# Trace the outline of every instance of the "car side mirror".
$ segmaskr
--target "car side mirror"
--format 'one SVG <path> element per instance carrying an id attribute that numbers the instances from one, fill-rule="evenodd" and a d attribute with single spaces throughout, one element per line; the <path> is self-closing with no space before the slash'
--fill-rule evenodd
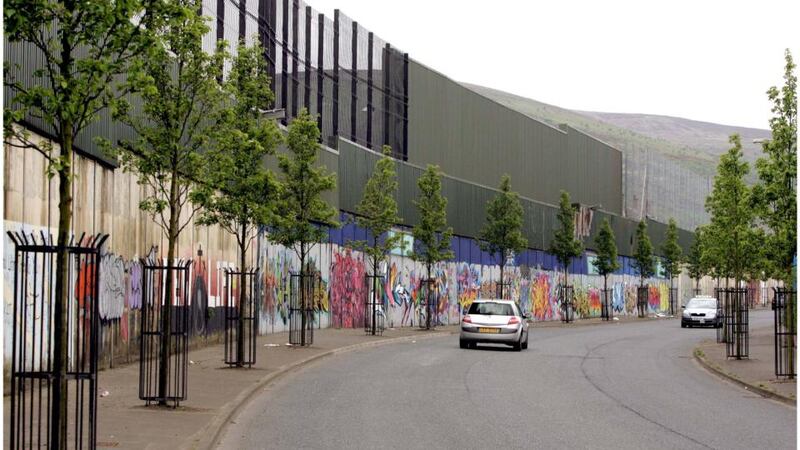
<path id="1" fill-rule="evenodd" d="M 686 307 L 685 303 L 684 305 L 681 305 L 681 309 L 685 309 Z"/>
<path id="2" fill-rule="evenodd" d="M 531 314 L 528 312 L 524 312 L 526 313 L 522 313 L 524 314 L 522 315 L 524 319 L 529 319 L 531 318 Z"/>

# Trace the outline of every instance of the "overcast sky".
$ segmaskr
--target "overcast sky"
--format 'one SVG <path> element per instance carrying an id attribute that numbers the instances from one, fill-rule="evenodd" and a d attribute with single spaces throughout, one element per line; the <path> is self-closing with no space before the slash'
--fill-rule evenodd
<path id="1" fill-rule="evenodd" d="M 782 85 L 784 48 L 791 48 L 796 62 L 800 59 L 800 1 L 755 0 L 739 2 L 670 0 L 660 2 L 643 0 L 603 1 L 551 0 L 545 1 L 365 0 L 305 0 L 315 9 L 332 17 L 335 7 L 418 61 L 454 79 L 487 86 L 570 109 L 661 114 L 732 125 L 767 128 L 771 112 L 765 93 L 771 85 Z"/>

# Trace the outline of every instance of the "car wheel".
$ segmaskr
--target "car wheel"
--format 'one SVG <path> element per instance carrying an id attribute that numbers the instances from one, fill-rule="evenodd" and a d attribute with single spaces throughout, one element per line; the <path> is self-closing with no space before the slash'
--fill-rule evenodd
<path id="1" fill-rule="evenodd" d="M 524 342 L 522 344 L 522 349 L 528 349 L 528 338 L 526 335 L 526 338 Z"/>
<path id="2" fill-rule="evenodd" d="M 514 351 L 521 351 L 522 347 L 521 337 L 520 336 L 520 340 L 514 343 L 513 346 L 512 345 Z"/>
<path id="3" fill-rule="evenodd" d="M 688 326 L 684 323 L 681 323 L 681 328 L 685 328 Z"/>
<path id="4" fill-rule="evenodd" d="M 462 340 L 459 341 L 460 348 L 462 349 L 466 349 L 470 347 L 469 343 L 468 343 L 462 339 Z"/>

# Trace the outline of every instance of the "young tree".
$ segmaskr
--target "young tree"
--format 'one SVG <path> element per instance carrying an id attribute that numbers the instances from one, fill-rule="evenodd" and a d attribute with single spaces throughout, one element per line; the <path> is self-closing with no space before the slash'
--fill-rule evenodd
<path id="1" fill-rule="evenodd" d="M 655 274 L 655 267 L 653 255 L 653 248 L 647 230 L 646 222 L 643 220 L 638 223 L 636 234 L 636 245 L 633 264 L 636 271 L 640 278 L 640 287 L 644 287 L 644 279 L 650 277 Z"/>
<path id="2" fill-rule="evenodd" d="M 451 242 L 453 230 L 447 224 L 446 212 L 447 200 L 441 193 L 441 175 L 439 167 L 434 165 L 428 165 L 426 170 L 418 180 L 419 195 L 414 203 L 419 213 L 419 220 L 412 231 L 415 242 L 415 247 L 413 255 L 414 260 L 422 262 L 426 267 L 428 280 L 431 278 L 431 267 L 438 262 L 453 258 L 453 253 L 451 249 Z"/>
<path id="3" fill-rule="evenodd" d="M 240 45 L 223 88 L 226 98 L 225 106 L 220 115 L 220 126 L 213 135 L 213 146 L 208 152 L 208 169 L 206 180 L 216 191 L 213 195 L 208 196 L 197 222 L 202 225 L 216 224 L 236 238 L 239 249 L 240 265 L 240 308 L 244 308 L 247 303 L 245 285 L 246 256 L 254 234 L 258 231 L 258 227 L 269 223 L 277 191 L 276 181 L 270 171 L 266 169 L 264 160 L 267 155 L 273 155 L 282 137 L 273 119 L 265 119 L 261 111 L 268 109 L 274 97 L 269 88 L 270 78 L 262 47 L 256 43 L 251 46 Z M 237 327 L 237 355 L 238 366 L 244 363 L 244 313 L 239 313 Z"/>
<path id="4" fill-rule="evenodd" d="M 206 166 L 208 143 L 220 121 L 218 115 L 219 107 L 223 101 L 222 91 L 217 81 L 222 75 L 222 63 L 226 54 L 222 49 L 211 56 L 202 49 L 202 38 L 209 31 L 204 19 L 196 13 L 200 10 L 200 0 L 178 0 L 165 5 L 169 15 L 162 23 L 149 28 L 159 39 L 158 44 L 151 46 L 140 60 L 138 68 L 128 75 L 128 86 L 141 96 L 141 106 L 135 113 L 121 107 L 116 116 L 135 131 L 138 136 L 135 140 L 120 142 L 122 164 L 137 174 L 140 184 L 146 186 L 146 195 L 139 205 L 140 209 L 150 214 L 167 237 L 167 265 L 176 264 L 178 236 L 190 222 L 208 194 L 208 185 L 195 182 L 206 178 Z M 169 337 L 161 339 L 158 389 L 161 405 L 166 404 L 168 385 L 170 342 Z M 172 301 L 165 301 L 162 307 L 161 330 L 169 330 L 171 326 Z M 173 270 L 166 270 L 165 292 L 175 292 Z"/>
<path id="5" fill-rule="evenodd" d="M 708 250 L 713 253 L 723 275 L 734 278 L 737 286 L 745 274 L 750 272 L 754 262 L 752 256 L 757 253 L 757 238 L 754 228 L 754 212 L 751 206 L 751 193 L 744 180 L 749 170 L 747 162 L 743 161 L 740 138 L 735 134 L 730 137 L 730 141 L 733 146 L 727 153 L 721 156 L 712 191 L 706 201 L 706 208 L 711 216 L 709 231 L 713 234 L 707 242 L 714 246 Z"/>
<path id="6" fill-rule="evenodd" d="M 504 269 L 507 259 L 511 254 L 515 254 L 527 247 L 527 239 L 522 235 L 523 215 L 523 210 L 518 193 L 511 191 L 510 178 L 507 174 L 501 178 L 500 191 L 495 197 L 487 203 L 487 221 L 480 233 L 480 248 L 499 260 L 500 270 L 500 297 L 503 298 L 504 292 Z"/>
<path id="7" fill-rule="evenodd" d="M 581 243 L 575 236 L 575 208 L 571 205 L 569 193 L 561 191 L 559 210 L 557 214 L 558 226 L 551 241 L 549 252 L 555 255 L 562 266 L 564 270 L 564 283 L 568 285 L 568 268 L 572 258 L 580 256 L 583 251 L 583 247 Z"/>
<path id="8" fill-rule="evenodd" d="M 152 45 L 152 37 L 147 31 L 147 24 L 153 24 L 157 16 L 145 8 L 145 2 L 135 0 L 112 2 L 104 2 L 7 0 L 4 5 L 5 36 L 13 49 L 18 45 L 26 61 L 6 60 L 4 82 L 12 94 L 4 103 L 4 140 L 6 145 L 36 151 L 46 159 L 47 175 L 58 179 L 58 210 L 56 266 L 52 367 L 55 374 L 50 411 L 50 448 L 66 447 L 67 429 L 66 391 L 67 339 L 68 265 L 66 249 L 69 238 L 73 206 L 73 154 L 75 141 L 84 130 L 97 119 L 99 113 L 109 106 L 113 107 L 126 92 L 117 82 L 118 76 L 126 72 L 132 60 Z M 32 137 L 23 124 L 30 118 L 38 119 L 51 133 L 51 139 L 38 140 Z M 29 66 L 38 63 L 29 80 L 17 78 L 21 74 L 20 63 Z M 147 2 L 151 8 L 157 8 L 158 2 Z"/>
<path id="9" fill-rule="evenodd" d="M 699 291 L 700 287 L 699 288 L 700 279 L 708 273 L 708 269 L 704 262 L 702 257 L 703 251 L 703 239 L 704 227 L 700 226 L 695 229 L 695 238 L 692 243 L 687 258 L 687 269 L 691 278 L 695 280 L 695 291 Z"/>
<path id="10" fill-rule="evenodd" d="M 307 273 L 306 261 L 312 247 L 324 238 L 328 232 L 324 227 L 337 226 L 336 210 L 327 203 L 321 195 L 336 188 L 336 174 L 329 174 L 324 167 L 314 167 L 318 157 L 320 132 L 314 118 L 304 109 L 291 121 L 286 140 L 290 155 L 278 153 L 279 167 L 283 175 L 281 194 L 277 205 L 274 230 L 271 237 L 274 241 L 287 247 L 293 248 L 300 261 L 301 280 Z M 301 304 L 305 310 L 308 301 L 305 297 L 305 289 L 301 289 Z M 301 326 L 304 331 L 306 327 L 306 314 L 301 314 Z M 305 345 L 305 332 L 301 336 L 301 345 Z"/>
<path id="11" fill-rule="evenodd" d="M 368 230 L 371 236 L 372 242 L 362 241 L 356 241 L 352 243 L 354 247 L 365 252 L 370 261 L 373 275 L 377 275 L 379 264 L 384 261 L 389 252 L 403 240 L 400 234 L 390 236 L 387 234 L 393 226 L 401 221 L 398 215 L 398 208 L 395 196 L 398 186 L 395 168 L 395 160 L 391 156 L 391 150 L 390 146 L 383 146 L 383 157 L 376 162 L 374 170 L 364 189 L 362 198 L 356 206 L 356 222 L 359 226 Z"/>
<path id="12" fill-rule="evenodd" d="M 758 217 L 768 231 L 763 248 L 768 265 L 766 270 L 789 285 L 795 284 L 792 274 L 792 261 L 797 252 L 796 238 L 797 120 L 797 78 L 791 53 L 786 49 L 785 56 L 784 86 L 780 90 L 776 87 L 771 87 L 766 93 L 773 104 L 772 111 L 774 115 L 770 120 L 771 139 L 763 144 L 764 158 L 760 158 L 756 163 L 759 182 L 754 189 L 755 202 L 758 207 Z"/>
<path id="13" fill-rule="evenodd" d="M 678 243 L 678 235 L 676 221 L 672 218 L 670 218 L 666 232 L 664 241 L 662 244 L 661 249 L 664 259 L 663 275 L 669 278 L 670 282 L 670 289 L 673 289 L 673 279 L 676 274 L 680 274 L 681 268 L 683 261 L 683 253 L 682 249 Z"/>
<path id="14" fill-rule="evenodd" d="M 598 272 L 604 277 L 604 292 L 608 292 L 607 283 L 608 275 L 619 269 L 618 252 L 616 245 L 615 237 L 613 231 L 607 218 L 605 218 L 601 226 L 598 234 L 595 240 L 597 255 L 593 263 Z"/>

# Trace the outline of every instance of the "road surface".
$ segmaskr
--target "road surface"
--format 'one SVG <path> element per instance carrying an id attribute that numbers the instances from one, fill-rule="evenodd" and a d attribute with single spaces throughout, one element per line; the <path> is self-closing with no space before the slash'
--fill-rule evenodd
<path id="1" fill-rule="evenodd" d="M 220 448 L 475 448 L 742 449 L 774 449 L 796 448 L 796 409 L 750 393 L 704 372 L 692 359 L 692 347 L 703 338 L 715 336 L 714 329 L 681 329 L 678 319 L 641 322 L 531 329 L 529 350 L 518 353 L 507 348 L 486 346 L 475 350 L 459 350 L 457 335 L 389 345 L 329 358 L 290 375 L 260 393 L 239 414 L 223 435 Z M 751 313 L 751 326 L 764 326 L 772 320 L 770 310 Z"/>

